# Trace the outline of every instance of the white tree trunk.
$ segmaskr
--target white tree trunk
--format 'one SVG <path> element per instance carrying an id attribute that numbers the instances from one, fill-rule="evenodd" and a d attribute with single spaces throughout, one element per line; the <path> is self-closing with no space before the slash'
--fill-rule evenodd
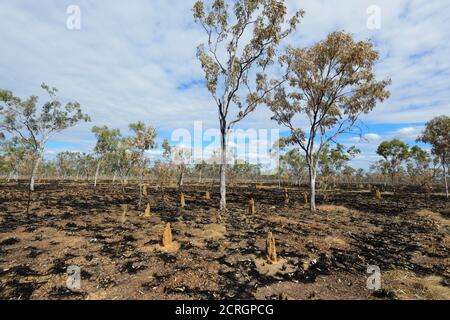
<path id="1" fill-rule="evenodd" d="M 37 173 L 37 171 L 41 161 L 41 155 L 39 154 L 33 166 L 33 167 L 30 179 L 30 183 L 29 187 L 32 192 L 36 189 L 34 187 L 35 181 L 35 177 Z"/>
<path id="2" fill-rule="evenodd" d="M 185 169 L 185 165 L 183 163 L 180 167 L 180 175 L 179 179 L 178 184 L 179 187 L 183 186 L 184 182 Z"/>
<path id="3" fill-rule="evenodd" d="M 98 186 L 97 185 L 97 183 L 100 167 L 100 162 L 98 162 L 95 175 L 94 182 L 94 187 Z"/>
<path id="4" fill-rule="evenodd" d="M 449 199 L 448 180 L 447 182 L 446 164 L 444 162 L 443 169 L 444 178 L 445 186 L 446 194 L 446 198 Z"/>
<path id="5" fill-rule="evenodd" d="M 309 166 L 310 189 L 310 208 L 311 212 L 315 212 L 316 210 L 316 204 L 315 200 L 316 192 L 316 178 L 317 172 L 315 166 L 315 164 L 311 163 Z"/>
<path id="6" fill-rule="evenodd" d="M 222 128 L 221 133 L 221 153 L 220 174 L 220 210 L 225 212 L 226 208 L 226 167 L 227 163 L 226 154 L 226 133 L 225 128 Z"/>

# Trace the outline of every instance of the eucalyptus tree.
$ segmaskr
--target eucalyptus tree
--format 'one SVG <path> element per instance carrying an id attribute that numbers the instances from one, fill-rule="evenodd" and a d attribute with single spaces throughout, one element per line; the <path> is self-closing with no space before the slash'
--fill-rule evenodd
<path id="1" fill-rule="evenodd" d="M 378 147 L 376 153 L 380 155 L 383 159 L 379 161 L 378 166 L 384 170 L 390 177 L 392 186 L 395 193 L 397 189 L 398 179 L 399 174 L 403 171 L 405 165 L 410 156 L 409 148 L 407 144 L 397 139 L 394 139 L 390 141 L 383 141 Z"/>
<path id="2" fill-rule="evenodd" d="M 352 182 L 352 178 L 354 177 L 357 172 L 358 171 L 354 168 L 350 166 L 346 165 L 343 169 L 342 171 L 342 175 L 345 179 L 345 183 L 348 185 Z"/>
<path id="3" fill-rule="evenodd" d="M 195 164 L 194 166 L 194 170 L 197 174 L 198 172 L 198 183 L 200 183 L 201 184 L 203 180 L 203 176 L 205 171 L 207 168 L 207 162 L 204 160 L 203 160 L 200 162 Z"/>
<path id="4" fill-rule="evenodd" d="M 337 176 L 342 174 L 349 161 L 356 157 L 356 156 L 362 152 L 354 146 L 347 148 L 346 149 L 344 145 L 337 143 L 333 149 L 328 145 L 323 148 L 319 156 L 319 162 L 318 166 L 321 175 L 322 185 L 324 192 L 330 184 L 334 184 Z"/>
<path id="5" fill-rule="evenodd" d="M 213 98 L 218 111 L 221 140 L 220 181 L 220 211 L 226 210 L 226 178 L 227 156 L 227 136 L 233 126 L 242 120 L 260 104 L 268 93 L 280 85 L 281 81 L 267 81 L 266 68 L 272 64 L 277 54 L 277 49 L 283 39 L 293 32 L 303 14 L 303 10 L 296 12 L 292 17 L 288 18 L 287 9 L 284 2 L 275 0 L 215 0 L 207 1 L 208 6 L 200 0 L 195 3 L 193 8 L 195 21 L 199 23 L 207 35 L 207 45 L 202 44 L 198 48 L 197 55 L 205 74 L 206 86 Z"/>
<path id="6" fill-rule="evenodd" d="M 350 34 L 343 32 L 333 32 L 324 40 L 319 42 L 308 48 L 288 48 L 285 55 L 279 61 L 286 66 L 288 84 L 278 87 L 266 102 L 273 112 L 273 119 L 290 130 L 291 135 L 285 139 L 285 143 L 295 145 L 305 153 L 309 169 L 310 191 L 310 211 L 316 211 L 315 193 L 318 162 L 321 152 L 325 146 L 336 141 L 337 137 L 343 134 L 362 134 L 358 124 L 360 117 L 374 109 L 378 101 L 383 101 L 390 96 L 386 88 L 390 83 L 389 79 L 377 81 L 374 74 L 374 66 L 380 57 L 370 41 L 356 42 Z M 302 116 L 306 123 L 295 123 L 297 116 Z"/>
<path id="7" fill-rule="evenodd" d="M 156 137 L 157 135 L 155 127 L 145 125 L 143 122 L 139 122 L 135 123 L 131 123 L 128 128 L 134 133 L 129 139 L 129 144 L 130 148 L 129 152 L 134 155 L 135 159 L 135 163 L 137 167 L 139 179 L 139 207 L 141 207 L 142 197 L 142 193 L 141 188 L 145 174 L 145 171 L 149 163 L 149 159 L 144 156 L 146 152 L 151 149 L 156 148 Z"/>
<path id="8" fill-rule="evenodd" d="M 413 146 L 409 152 L 409 157 L 406 164 L 407 172 L 412 182 L 413 183 L 422 187 L 426 190 L 430 190 L 431 185 L 435 177 L 436 171 L 432 166 L 432 159 L 430 155 L 427 151 L 423 149 L 418 146 Z"/>
<path id="9" fill-rule="evenodd" d="M 18 168 L 22 165 L 25 160 L 25 156 L 29 152 L 26 147 L 22 145 L 17 137 L 14 137 L 10 140 L 6 140 L 1 142 L 1 153 L 3 157 L 3 166 L 6 171 L 8 171 L 8 176 L 7 180 L 8 182 L 12 179 L 18 180 L 19 176 L 19 172 Z"/>
<path id="10" fill-rule="evenodd" d="M 286 166 L 290 176 L 295 178 L 296 185 L 299 187 L 301 186 L 301 182 L 305 174 L 305 170 L 307 167 L 306 159 L 298 150 L 294 148 L 295 149 L 291 149 L 284 154 L 280 156 L 280 161 L 287 165 Z"/>
<path id="11" fill-rule="evenodd" d="M 95 126 L 91 129 L 97 140 L 96 145 L 94 151 L 97 157 L 97 162 L 94 180 L 94 187 L 96 187 L 99 173 L 102 164 L 108 161 L 112 161 L 116 154 L 120 139 L 121 139 L 121 133 L 119 129 L 110 129 L 106 126 L 100 127 Z"/>
<path id="12" fill-rule="evenodd" d="M 143 122 L 129 124 L 129 128 L 133 134 L 129 139 L 130 139 L 131 152 L 135 152 L 138 157 L 138 164 L 140 172 L 140 179 L 142 180 L 145 172 L 144 171 L 150 161 L 144 156 L 146 152 L 157 147 L 156 140 L 157 135 L 155 127 L 145 125 Z"/>
<path id="13" fill-rule="evenodd" d="M 171 149 L 172 155 L 172 162 L 178 166 L 179 177 L 178 180 L 178 187 L 181 188 L 184 184 L 184 180 L 188 164 L 190 164 L 192 160 L 192 150 L 188 148 L 179 147 L 175 147 Z"/>
<path id="14" fill-rule="evenodd" d="M 418 140 L 425 143 L 431 144 L 432 148 L 431 153 L 438 157 L 443 170 L 443 175 L 445 186 L 446 196 L 449 200 L 449 195 L 447 177 L 448 170 L 450 162 L 449 160 L 450 156 L 450 117 L 444 115 L 435 118 L 432 120 L 426 123 L 426 127 L 424 131 Z"/>
<path id="15" fill-rule="evenodd" d="M 64 106 L 57 98 L 58 90 L 43 83 L 40 87 L 49 95 L 49 99 L 39 110 L 37 106 L 39 98 L 33 95 L 24 101 L 18 97 L 14 96 L 12 92 L 5 90 L 0 90 L 0 129 L 4 130 L 18 139 L 18 140 L 25 148 L 31 152 L 32 167 L 29 182 L 29 190 L 34 192 L 34 187 L 35 177 L 45 151 L 47 143 L 54 135 L 83 121 L 86 122 L 90 121 L 89 116 L 83 113 L 78 102 L 69 102 Z"/>
<path id="16" fill-rule="evenodd" d="M 79 163 L 78 164 L 79 158 L 79 152 L 64 151 L 57 154 L 55 160 L 55 164 L 57 171 L 59 174 L 60 179 L 64 180 L 68 178 L 76 176 Z"/>

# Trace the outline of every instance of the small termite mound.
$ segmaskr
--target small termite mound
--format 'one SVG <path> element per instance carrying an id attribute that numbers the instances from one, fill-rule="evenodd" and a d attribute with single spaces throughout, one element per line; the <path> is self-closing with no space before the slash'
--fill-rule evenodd
<path id="1" fill-rule="evenodd" d="M 284 190 L 284 201 L 285 205 L 288 205 L 289 203 L 289 197 L 288 190 L 286 187 Z"/>
<path id="2" fill-rule="evenodd" d="M 208 191 L 206 191 L 205 194 L 204 199 L 207 201 L 211 200 L 210 192 Z"/>
<path id="3" fill-rule="evenodd" d="M 269 263 L 274 264 L 278 262 L 277 254 L 276 252 L 275 239 L 272 233 L 273 232 L 268 232 L 267 238 L 266 241 L 266 257 Z"/>
<path id="4" fill-rule="evenodd" d="M 128 204 L 122 204 L 121 206 L 122 210 L 121 219 L 121 224 L 124 224 L 126 222 L 127 218 L 126 215 L 127 217 L 128 209 Z"/>
<path id="5" fill-rule="evenodd" d="M 173 240 L 171 225 L 170 223 L 167 223 L 164 230 L 162 237 L 162 240 L 160 244 L 157 244 L 153 247 L 155 251 L 156 250 L 166 252 L 173 252 L 177 251 L 180 247 L 180 246 L 177 242 Z"/>
<path id="6" fill-rule="evenodd" d="M 382 199 L 382 196 L 380 191 L 377 187 L 375 190 L 375 198 L 379 200 Z"/>
<path id="7" fill-rule="evenodd" d="M 253 215 L 257 213 L 256 212 L 255 202 L 253 198 L 252 197 L 249 201 L 249 214 Z"/>
<path id="8" fill-rule="evenodd" d="M 304 200 L 304 204 L 307 205 L 308 205 L 309 201 L 308 202 L 309 198 L 308 200 L 308 194 L 307 193 L 303 193 Z"/>
<path id="9" fill-rule="evenodd" d="M 147 185 L 143 185 L 142 190 L 143 197 L 144 196 L 148 196 L 148 189 Z"/>
<path id="10" fill-rule="evenodd" d="M 185 197 L 183 193 L 181 193 L 180 198 L 180 204 L 181 208 L 184 208 L 186 205 L 185 201 Z"/>
<path id="11" fill-rule="evenodd" d="M 266 240 L 265 256 L 254 259 L 256 269 L 260 274 L 270 276 L 277 278 L 284 274 L 294 272 L 297 267 L 293 265 L 287 260 L 281 258 L 277 256 L 276 248 L 275 239 L 272 232 L 268 232 Z"/>
<path id="12" fill-rule="evenodd" d="M 151 211 L 150 204 L 147 204 L 147 206 L 144 213 L 144 217 L 151 217 Z"/>
<path id="13" fill-rule="evenodd" d="M 167 223 L 163 233 L 162 240 L 162 246 L 165 248 L 170 248 L 173 244 L 173 239 L 172 234 L 171 227 L 170 223 Z"/>

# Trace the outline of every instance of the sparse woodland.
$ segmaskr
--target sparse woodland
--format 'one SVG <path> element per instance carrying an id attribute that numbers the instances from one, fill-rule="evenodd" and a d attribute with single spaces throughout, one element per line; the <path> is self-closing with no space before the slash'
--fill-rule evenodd
<path id="1" fill-rule="evenodd" d="M 11 88 L 0 89 L 0 298 L 20 299 L 35 298 L 127 298 L 146 299 L 171 298 L 208 299 L 339 298 L 341 294 L 348 298 L 450 298 L 448 289 L 450 278 L 448 260 L 449 238 L 448 175 L 450 164 L 450 116 L 440 114 L 425 124 L 425 128 L 414 144 L 396 139 L 377 142 L 377 159 L 368 170 L 352 167 L 352 161 L 365 154 L 356 147 L 338 142 L 341 137 L 355 136 L 364 139 L 363 117 L 390 97 L 390 79 L 379 79 L 375 71 L 380 53 L 371 41 L 358 41 L 349 33 L 337 30 L 308 47 L 286 42 L 301 24 L 305 12 L 290 12 L 283 1 L 270 0 L 196 1 L 193 7 L 193 20 L 204 33 L 204 42 L 195 49 L 204 74 L 205 88 L 211 95 L 211 108 L 217 109 L 222 144 L 213 157 L 194 164 L 191 152 L 158 137 L 158 119 L 136 119 L 125 132 L 113 127 L 93 126 L 90 133 L 96 142 L 92 150 L 84 152 L 62 151 L 51 157 L 45 152 L 56 134 L 92 120 L 75 99 L 63 105 L 58 96 L 58 89 L 42 83 L 43 92 L 32 92 L 30 97 L 17 97 Z M 263 108 L 271 111 L 273 124 L 289 132 L 277 142 L 279 161 L 272 175 L 265 174 L 261 166 L 240 161 L 227 144 L 227 136 L 251 114 Z M 364 274 L 368 264 L 379 265 L 386 274 L 387 290 L 374 294 L 366 290 Z M 86 284 L 80 292 L 67 290 L 59 278 L 69 264 L 82 265 Z M 332 291 L 313 283 L 321 276 L 334 286 Z M 123 274 L 135 276 L 125 286 L 120 278 Z M 150 158 L 149 153 L 161 150 L 160 156 Z M 405 280 L 397 284 L 398 276 Z"/>

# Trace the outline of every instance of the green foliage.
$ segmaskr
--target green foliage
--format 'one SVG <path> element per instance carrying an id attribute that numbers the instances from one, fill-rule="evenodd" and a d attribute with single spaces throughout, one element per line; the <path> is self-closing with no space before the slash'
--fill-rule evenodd
<path id="1" fill-rule="evenodd" d="M 409 149 L 407 144 L 397 139 L 394 139 L 390 141 L 385 141 L 380 144 L 377 150 L 377 154 L 384 158 L 385 160 L 390 162 L 394 166 L 398 166 L 403 161 L 407 160 L 409 156 Z"/>
<path id="2" fill-rule="evenodd" d="M 286 172 L 290 177 L 294 177 L 299 185 L 302 175 L 306 172 L 304 172 L 307 167 L 307 163 L 305 157 L 296 149 L 291 149 L 284 154 L 280 156 L 281 173 Z M 282 143 L 279 147 L 285 147 Z"/>
<path id="3" fill-rule="evenodd" d="M 447 199 L 449 198 L 448 186 L 447 177 L 447 173 L 449 169 L 450 145 L 450 117 L 444 115 L 435 118 L 427 123 L 426 124 L 426 128 L 422 135 L 418 140 L 432 145 L 432 153 L 438 158 L 442 168 L 446 191 Z"/>
<path id="4" fill-rule="evenodd" d="M 450 154 L 450 117 L 444 115 L 435 118 L 426 124 L 426 128 L 422 135 L 419 137 L 418 141 L 424 142 L 432 145 L 432 153 L 437 156 L 441 159 L 443 165 L 447 165 Z"/>
<path id="5" fill-rule="evenodd" d="M 350 160 L 354 158 L 362 152 L 354 146 L 352 146 L 346 149 L 342 144 L 337 144 L 335 148 L 330 148 L 330 145 L 325 146 L 319 156 L 319 166 L 321 167 L 321 171 L 325 171 L 331 173 L 337 174 L 340 173 Z"/>
<path id="6" fill-rule="evenodd" d="M 273 119 L 291 130 L 291 136 L 284 141 L 289 144 L 296 144 L 306 153 L 307 159 L 313 167 L 316 163 L 323 148 L 341 134 L 351 132 L 361 115 L 369 112 L 375 107 L 377 102 L 381 102 L 388 98 L 390 94 L 385 88 L 390 84 L 390 79 L 377 81 L 374 74 L 374 66 L 380 57 L 369 41 L 355 42 L 350 34 L 343 32 L 333 32 L 324 40 L 308 48 L 289 48 L 281 60 L 287 69 L 287 84 L 276 89 L 274 94 L 266 100 L 273 113 Z M 309 123 L 307 132 L 294 126 L 294 118 L 299 115 L 307 117 Z"/>
<path id="7" fill-rule="evenodd" d="M 118 146 L 121 134 L 119 129 L 114 129 L 110 130 L 107 126 L 100 127 L 94 126 L 92 130 L 97 140 L 94 150 L 99 156 L 105 156 L 111 154 L 115 152 Z"/>
<path id="8" fill-rule="evenodd" d="M 170 160 L 172 152 L 172 149 L 170 145 L 168 140 L 166 139 L 164 139 L 162 144 L 163 152 L 163 156 L 166 160 Z"/>
<path id="9" fill-rule="evenodd" d="M 0 110 L 0 128 L 8 132 L 18 138 L 21 144 L 32 149 L 36 152 L 42 153 L 49 138 L 54 134 L 73 126 L 82 121 L 88 122 L 90 119 L 88 115 L 82 113 L 79 102 L 70 102 L 63 106 L 61 102 L 57 100 L 57 95 L 58 90 L 43 83 L 41 86 L 49 96 L 50 100 L 44 103 L 40 109 L 37 108 L 38 96 L 32 96 L 25 101 L 13 95 L 11 91 L 0 90 L 0 103 L 3 103 Z"/>
<path id="10" fill-rule="evenodd" d="M 403 164 L 409 159 L 410 155 L 409 148 L 407 144 L 397 139 L 394 139 L 390 141 L 384 141 L 378 146 L 377 150 L 377 154 L 384 158 L 378 162 L 376 166 L 379 170 L 385 174 L 390 175 L 393 187 L 395 187 L 399 173 L 403 172 Z"/>

